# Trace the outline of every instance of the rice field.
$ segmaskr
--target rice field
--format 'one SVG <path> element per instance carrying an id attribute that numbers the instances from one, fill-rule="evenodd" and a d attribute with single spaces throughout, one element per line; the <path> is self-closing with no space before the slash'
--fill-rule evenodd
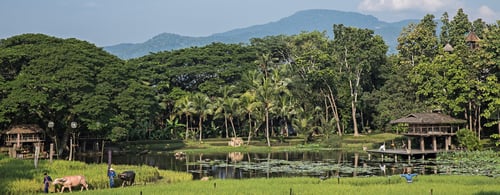
<path id="1" fill-rule="evenodd" d="M 269 179 L 263 178 L 256 179 L 193 181 L 156 185 L 141 185 L 125 188 L 108 189 L 85 192 L 82 194 L 136 194 L 192 194 L 235 195 L 240 194 L 244 195 L 259 194 L 282 195 L 289 194 L 305 195 L 328 194 L 357 194 L 361 195 L 365 194 L 369 195 L 388 194 L 463 194 L 500 194 L 500 179 L 491 177 L 479 176 L 448 176 L 434 175 L 430 176 L 424 175 L 415 178 L 413 183 L 408 184 L 405 179 L 397 176 L 387 177 L 368 177 L 346 178 L 331 178 L 323 181 L 318 178 L 303 177 L 291 178 L 273 178 Z"/>

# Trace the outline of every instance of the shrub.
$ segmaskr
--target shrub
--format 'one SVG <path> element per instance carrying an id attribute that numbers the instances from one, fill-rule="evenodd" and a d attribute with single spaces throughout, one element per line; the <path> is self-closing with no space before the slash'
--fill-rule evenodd
<path id="1" fill-rule="evenodd" d="M 459 129 L 461 130 L 457 131 L 457 136 L 459 144 L 462 147 L 464 147 L 469 151 L 477 150 L 481 149 L 481 146 L 478 138 L 473 131 L 466 129 Z"/>

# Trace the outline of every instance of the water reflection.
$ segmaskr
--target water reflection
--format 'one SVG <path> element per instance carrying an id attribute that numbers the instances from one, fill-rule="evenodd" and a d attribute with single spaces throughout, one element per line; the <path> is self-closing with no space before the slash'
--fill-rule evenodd
<path id="1" fill-rule="evenodd" d="M 174 153 L 169 154 L 121 155 L 113 155 L 112 160 L 114 164 L 147 165 L 156 167 L 161 169 L 193 173 L 195 180 L 206 176 L 221 179 L 234 179 L 264 177 L 283 177 L 308 176 L 325 178 L 330 177 L 386 176 L 402 174 L 406 168 L 412 168 L 414 173 L 425 174 L 438 174 L 439 171 L 436 165 L 430 161 L 424 161 L 420 159 L 411 159 L 411 161 L 405 162 L 394 163 L 389 160 L 378 159 L 373 156 L 369 157 L 367 153 L 352 153 L 340 151 L 310 151 L 306 152 L 293 152 L 259 153 L 233 152 L 225 154 L 185 154 L 181 155 Z M 107 157 L 99 157 L 79 156 L 78 160 L 90 163 L 107 163 Z"/>

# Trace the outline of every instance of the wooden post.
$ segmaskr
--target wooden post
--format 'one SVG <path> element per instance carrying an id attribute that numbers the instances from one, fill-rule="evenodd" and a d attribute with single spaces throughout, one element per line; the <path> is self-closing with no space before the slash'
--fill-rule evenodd
<path id="1" fill-rule="evenodd" d="M 434 152 L 438 151 L 437 150 L 437 140 L 436 136 L 432 136 L 433 148 Z"/>
<path id="2" fill-rule="evenodd" d="M 407 153 L 411 153 L 411 145 L 412 147 L 411 142 L 411 140 L 408 136 L 407 143 L 408 141 L 407 150 L 408 148 Z"/>
<path id="3" fill-rule="evenodd" d="M 425 150 L 425 145 L 423 136 L 420 136 L 420 143 L 421 151 L 424 152 Z"/>
<path id="4" fill-rule="evenodd" d="M 52 142 L 50 145 L 49 158 L 49 162 L 52 163 L 54 152 L 54 145 Z"/>
<path id="5" fill-rule="evenodd" d="M 110 148 L 108 151 L 108 169 L 107 169 L 108 171 L 111 167 L 112 159 L 112 152 Z M 107 171 L 106 174 L 107 176 Z"/>
<path id="6" fill-rule="evenodd" d="M 38 160 L 40 152 L 40 143 L 35 143 L 34 146 L 35 144 L 35 148 L 34 161 L 34 165 L 36 169 L 38 166 Z"/>
<path id="7" fill-rule="evenodd" d="M 72 161 L 73 147 L 73 142 L 71 137 L 70 139 L 70 146 L 69 150 L 70 148 L 69 155 L 69 161 Z"/>

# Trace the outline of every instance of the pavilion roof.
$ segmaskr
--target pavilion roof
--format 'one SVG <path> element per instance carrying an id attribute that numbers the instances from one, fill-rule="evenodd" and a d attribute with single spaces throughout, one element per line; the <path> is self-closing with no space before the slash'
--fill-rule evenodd
<path id="1" fill-rule="evenodd" d="M 461 119 L 457 119 L 447 115 L 440 113 L 412 113 L 414 114 L 410 114 L 405 117 L 390 121 L 390 124 L 406 123 L 409 124 L 461 124 L 466 123 L 466 121 Z"/>
<path id="2" fill-rule="evenodd" d="M 43 131 L 44 130 L 37 125 L 35 124 L 23 124 L 21 125 L 15 125 L 11 127 L 6 131 L 5 130 L 4 134 L 30 134 L 39 133 Z"/>
<path id="3" fill-rule="evenodd" d="M 472 31 L 467 35 L 466 40 L 466 42 L 478 42 L 480 40 L 478 36 Z"/>

